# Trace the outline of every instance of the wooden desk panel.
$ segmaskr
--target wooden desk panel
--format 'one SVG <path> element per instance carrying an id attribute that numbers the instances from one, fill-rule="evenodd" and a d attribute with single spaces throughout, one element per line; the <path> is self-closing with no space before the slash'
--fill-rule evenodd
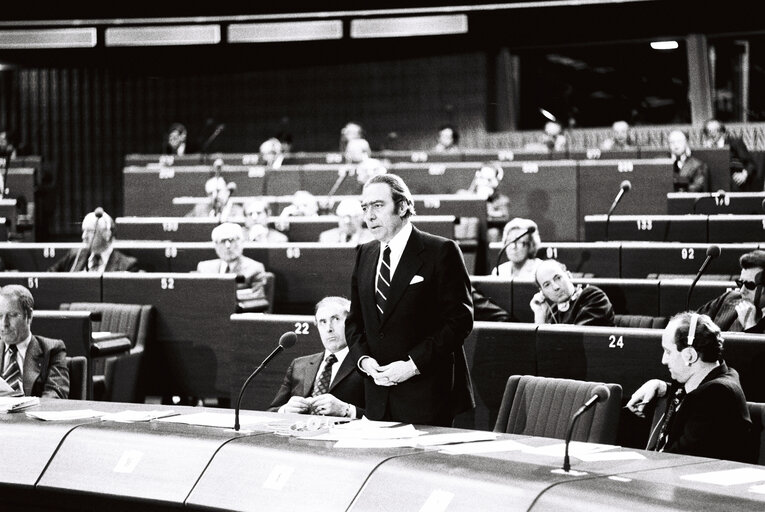
<path id="1" fill-rule="evenodd" d="M 705 260 L 707 250 L 710 244 L 685 243 L 625 242 L 621 244 L 621 275 L 625 278 L 645 278 L 652 274 L 674 274 L 694 277 Z M 710 274 L 727 275 L 738 274 L 740 256 L 757 248 L 757 244 L 726 244 L 718 246 L 721 250 L 720 256 L 710 261 L 705 273 Z"/>
<path id="2" fill-rule="evenodd" d="M 671 215 L 692 214 L 730 214 L 759 215 L 763 213 L 763 202 L 765 198 L 765 192 L 737 192 L 719 193 L 716 191 L 708 193 L 667 193 L 667 213 Z"/>
<path id="3" fill-rule="evenodd" d="M 709 215 L 708 228 L 708 241 L 714 243 L 733 243 L 760 242 L 765 240 L 765 215 Z"/>
<path id="4" fill-rule="evenodd" d="M 662 215 L 611 215 L 608 226 L 608 230 L 606 234 L 606 215 L 589 215 L 584 218 L 585 241 L 591 242 L 607 240 L 673 242 L 703 243 L 708 241 L 707 231 L 708 215 L 684 215 L 680 216 Z"/>
<path id="5" fill-rule="evenodd" d="M 5 272 L 0 274 L 0 286 L 5 286 L 9 284 L 17 284 L 27 287 L 33 295 L 36 309 L 59 309 L 60 304 L 74 301 L 95 302 L 100 302 L 102 298 L 101 291 L 101 282 L 100 275 L 96 273 L 58 273 L 36 272 Z"/>
<path id="6" fill-rule="evenodd" d="M 620 266 L 619 257 L 621 244 L 617 242 L 575 242 L 547 243 L 543 242 L 537 252 L 537 257 L 543 259 L 553 258 L 566 265 L 567 269 L 575 274 L 591 274 L 595 277 L 607 278 L 611 277 L 615 278 L 620 277 Z M 493 270 L 495 266 L 498 254 L 503 245 L 498 242 L 492 242 L 489 247 L 490 265 Z M 508 261 L 504 254 L 501 259 L 500 264 Z"/>

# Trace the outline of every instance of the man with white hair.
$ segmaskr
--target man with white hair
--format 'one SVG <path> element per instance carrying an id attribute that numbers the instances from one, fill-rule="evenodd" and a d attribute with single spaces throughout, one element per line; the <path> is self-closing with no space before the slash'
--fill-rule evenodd
<path id="1" fill-rule="evenodd" d="M 601 144 L 600 149 L 604 151 L 626 150 L 635 148 L 629 135 L 630 127 L 626 121 L 620 120 L 613 123 L 612 128 L 612 137 L 605 139 Z"/>
<path id="2" fill-rule="evenodd" d="M 115 272 L 124 271 L 135 272 L 139 270 L 137 259 L 123 254 L 117 250 L 113 249 L 114 235 L 114 222 L 111 216 L 106 213 L 99 207 L 93 212 L 87 213 L 82 222 L 82 244 L 79 248 L 70 250 L 65 256 L 54 263 L 48 270 L 52 272 L 80 272 L 84 271 L 99 272 Z"/>
<path id="3" fill-rule="evenodd" d="M 244 231 L 240 225 L 233 223 L 223 223 L 212 230 L 211 238 L 215 245 L 215 251 L 219 258 L 199 262 L 197 266 L 197 272 L 211 274 L 223 274 L 232 273 L 242 277 L 237 283 L 237 302 L 241 311 L 254 312 L 267 310 L 269 305 L 265 295 L 266 271 L 263 264 L 250 258 L 243 256 Z"/>
<path id="4" fill-rule="evenodd" d="M 227 182 L 223 176 L 213 176 L 206 181 L 205 186 L 205 193 L 207 197 L 207 201 L 196 204 L 194 208 L 186 214 L 186 217 L 213 217 L 223 222 L 236 218 L 244 217 L 244 211 L 241 204 L 234 203 L 231 199 L 232 192 L 237 189 L 235 182 Z M 218 160 L 214 165 L 220 165 L 222 168 L 222 161 Z"/>
<path id="5" fill-rule="evenodd" d="M 338 218 L 338 227 L 327 230 L 320 233 L 319 242 L 324 243 L 348 243 L 361 244 L 373 240 L 374 238 L 370 231 L 364 226 L 363 219 L 363 212 L 360 201 L 354 198 L 346 198 L 341 200 L 336 209 L 336 215 Z"/>

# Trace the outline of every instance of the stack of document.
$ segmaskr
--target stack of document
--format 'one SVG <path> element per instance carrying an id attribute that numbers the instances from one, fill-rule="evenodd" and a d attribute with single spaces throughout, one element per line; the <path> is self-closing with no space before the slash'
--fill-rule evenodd
<path id="1" fill-rule="evenodd" d="M 23 396 L 19 397 L 5 396 L 0 396 L 0 412 L 17 412 L 33 406 L 39 405 L 40 402 L 39 397 L 32 396 L 32 397 Z"/>

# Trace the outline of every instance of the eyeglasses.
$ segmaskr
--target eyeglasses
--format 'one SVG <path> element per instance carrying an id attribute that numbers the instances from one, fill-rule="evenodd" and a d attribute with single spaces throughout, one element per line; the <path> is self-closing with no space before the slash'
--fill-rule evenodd
<path id="1" fill-rule="evenodd" d="M 227 238 L 216 240 L 215 243 L 221 245 L 228 243 L 229 244 L 233 244 L 239 242 L 241 239 L 237 237 L 235 238 Z"/>
<path id="2" fill-rule="evenodd" d="M 522 247 L 527 248 L 531 246 L 531 242 L 527 240 L 526 241 L 514 242 L 508 244 L 507 247 L 511 248 L 515 248 Z"/>
<path id="3" fill-rule="evenodd" d="M 736 279 L 735 282 L 738 288 L 745 287 L 749 290 L 753 290 L 757 287 L 757 283 L 753 281 L 744 281 L 740 279 Z"/>

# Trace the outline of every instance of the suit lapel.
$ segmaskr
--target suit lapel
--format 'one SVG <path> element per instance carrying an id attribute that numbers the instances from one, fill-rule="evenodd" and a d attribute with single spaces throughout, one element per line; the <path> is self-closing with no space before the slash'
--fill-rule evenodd
<path id="1" fill-rule="evenodd" d="M 337 372 L 335 376 L 331 381 L 329 391 L 332 391 L 336 386 L 339 383 L 348 375 L 355 370 L 356 366 L 356 362 L 353 357 L 351 357 L 349 352 L 344 359 Z"/>
<path id="2" fill-rule="evenodd" d="M 301 395 L 304 397 L 308 397 L 311 393 L 318 371 L 324 353 L 322 352 L 310 356 L 305 365 L 302 372 L 302 383 L 303 387 Z"/>
<path id="3" fill-rule="evenodd" d="M 396 305 L 406 290 L 411 280 L 422 265 L 422 261 L 419 255 L 423 248 L 423 245 L 418 230 L 414 227 L 393 276 L 388 298 L 385 305 L 385 312 L 381 324 L 384 324 L 390 317 Z"/>
<path id="4" fill-rule="evenodd" d="M 41 345 L 35 336 L 32 336 L 24 359 L 23 384 L 25 395 L 30 396 L 32 395 L 34 384 L 40 375 L 43 356 L 43 353 Z"/>

